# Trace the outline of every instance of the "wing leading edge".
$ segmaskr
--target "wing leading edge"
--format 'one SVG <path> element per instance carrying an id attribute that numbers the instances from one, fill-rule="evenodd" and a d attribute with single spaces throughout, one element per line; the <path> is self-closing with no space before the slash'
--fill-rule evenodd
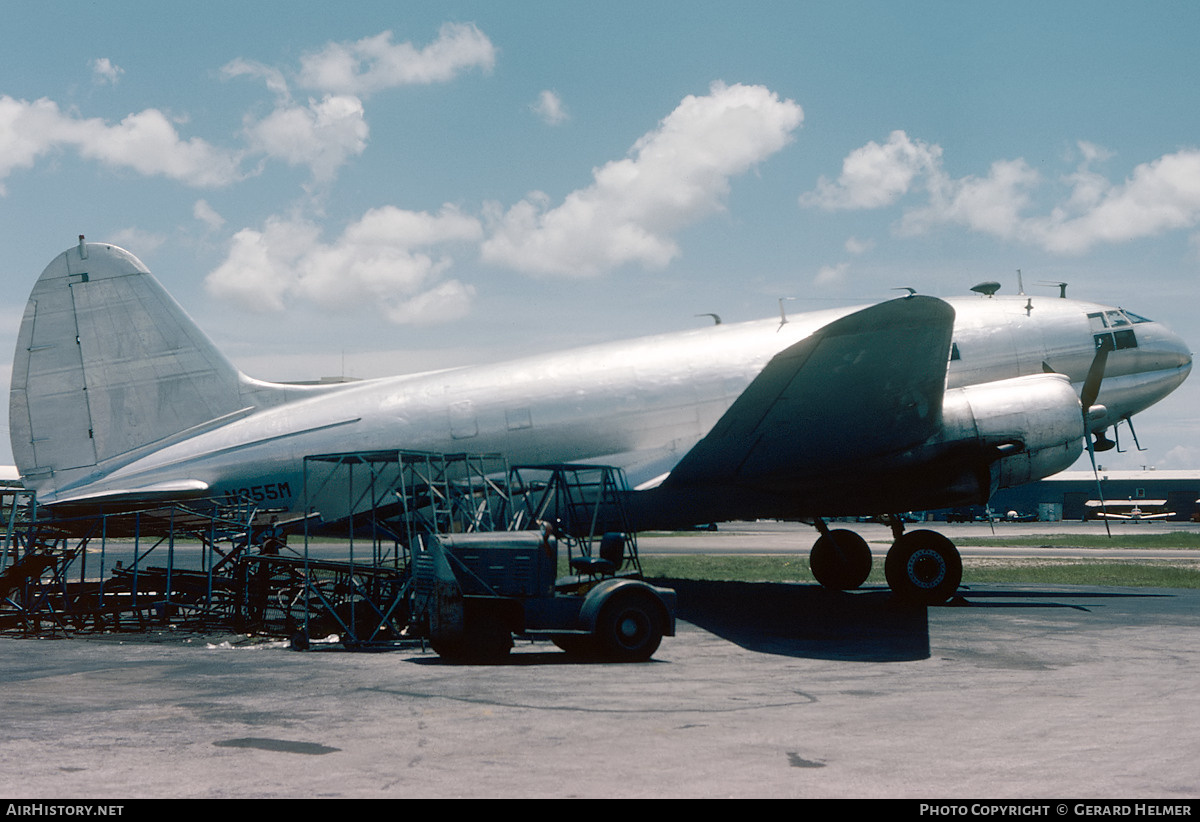
<path id="1" fill-rule="evenodd" d="M 837 320 L 776 355 L 731 406 L 705 438 L 686 454 L 663 483 L 676 488 L 702 484 L 757 486 L 772 485 L 798 473 L 814 478 L 825 472 L 840 474 L 852 465 L 911 448 L 933 435 L 939 426 L 955 312 L 949 304 L 933 297 L 911 296 L 875 305 Z"/>

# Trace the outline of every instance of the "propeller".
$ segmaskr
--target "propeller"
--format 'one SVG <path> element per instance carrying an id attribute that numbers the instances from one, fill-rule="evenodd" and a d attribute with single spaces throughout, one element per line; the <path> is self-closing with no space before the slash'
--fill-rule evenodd
<path id="1" fill-rule="evenodd" d="M 1097 486 L 1097 490 L 1102 510 L 1107 511 L 1095 457 L 1097 446 L 1093 441 L 1089 423 L 1093 416 L 1099 417 L 1107 412 L 1103 406 L 1096 405 L 1096 401 L 1104 374 L 1109 349 L 1101 344 L 1097 350 L 1082 387 L 1080 398 L 1084 427 L 1084 435 Z M 1107 535 L 1111 538 L 1111 529 L 1106 515 L 1104 519 Z M 1102 444 L 1100 450 L 1107 450 Z M 1108 442 L 1107 437 L 1103 442 Z"/>

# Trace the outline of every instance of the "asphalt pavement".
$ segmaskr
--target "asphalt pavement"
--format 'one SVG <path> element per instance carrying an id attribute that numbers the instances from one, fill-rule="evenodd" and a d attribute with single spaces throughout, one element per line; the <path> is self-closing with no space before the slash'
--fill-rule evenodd
<path id="1" fill-rule="evenodd" d="M 348 652 L 332 644 L 297 653 L 281 643 L 235 635 L 162 632 L 79 636 L 57 640 L 0 639 L 0 798 L 15 799 L 553 797 L 791 797 L 1193 799 L 1200 795 L 1200 731 L 1195 684 L 1200 681 L 1200 591 L 991 585 L 968 588 L 956 605 L 925 609 L 900 606 L 881 587 L 836 594 L 808 584 L 680 583 L 680 627 L 648 664 L 575 663 L 549 644 L 519 644 L 507 664 L 457 667 L 415 646 L 383 653 Z"/>

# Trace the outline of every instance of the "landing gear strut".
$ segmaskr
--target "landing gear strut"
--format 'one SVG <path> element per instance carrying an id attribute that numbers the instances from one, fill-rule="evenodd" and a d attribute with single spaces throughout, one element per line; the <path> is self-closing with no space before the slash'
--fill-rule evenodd
<path id="1" fill-rule="evenodd" d="M 884 519 L 892 527 L 894 542 L 885 559 L 885 577 L 894 595 L 905 601 L 922 605 L 936 605 L 944 603 L 957 591 L 962 579 L 962 562 L 958 551 L 950 540 L 937 532 L 923 529 L 905 533 L 903 521 L 899 517 L 889 516 Z M 815 578 L 822 586 L 835 590 L 852 590 L 862 585 L 869 575 L 872 561 L 870 549 L 863 538 L 851 531 L 843 529 L 830 530 L 822 519 L 813 521 L 820 534 L 810 553 L 810 567 Z"/>

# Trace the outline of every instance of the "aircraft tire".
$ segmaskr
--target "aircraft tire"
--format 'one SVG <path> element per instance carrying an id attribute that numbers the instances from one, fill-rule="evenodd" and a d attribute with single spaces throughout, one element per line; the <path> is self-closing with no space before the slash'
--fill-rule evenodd
<path id="1" fill-rule="evenodd" d="M 595 643 L 601 656 L 609 661 L 620 662 L 641 662 L 649 660 L 658 648 L 664 635 L 659 615 L 659 605 L 648 593 L 635 591 L 617 595 L 601 609 L 594 631 Z"/>
<path id="2" fill-rule="evenodd" d="M 837 529 L 821 535 L 811 548 L 809 560 L 810 569 L 815 579 L 824 587 L 834 590 L 851 590 L 860 587 L 869 576 L 872 565 L 872 555 L 866 541 L 855 532 L 844 529 Z"/>
<path id="3" fill-rule="evenodd" d="M 962 562 L 958 551 L 950 540 L 937 532 L 928 530 L 917 530 L 906 533 L 899 537 L 888 552 L 885 562 L 885 577 L 894 595 L 903 600 L 922 605 L 938 605 L 944 603 L 957 591 L 962 579 Z"/>

